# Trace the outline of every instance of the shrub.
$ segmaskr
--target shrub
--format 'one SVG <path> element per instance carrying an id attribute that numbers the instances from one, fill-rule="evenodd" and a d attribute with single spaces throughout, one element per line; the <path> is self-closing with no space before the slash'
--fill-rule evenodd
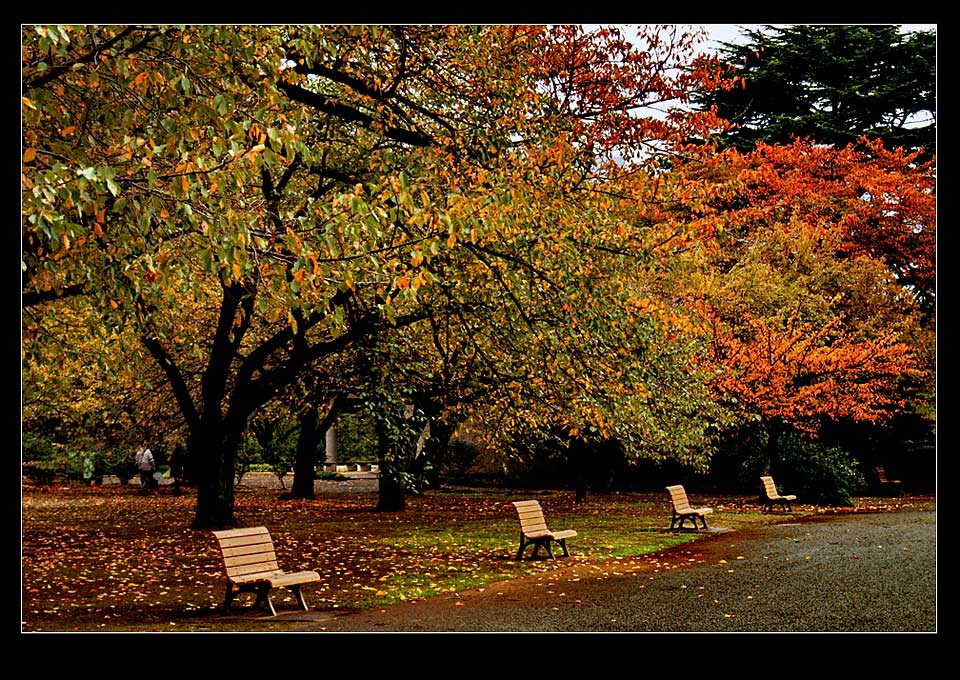
<path id="1" fill-rule="evenodd" d="M 777 449 L 777 459 L 771 462 L 770 471 L 782 493 L 796 494 L 799 502 L 835 506 L 853 506 L 851 496 L 863 490 L 866 482 L 858 467 L 858 462 L 842 447 L 830 446 L 816 440 L 811 440 L 796 432 L 781 434 Z M 766 434 L 759 434 L 741 449 L 740 477 L 743 488 L 759 490 L 759 477 L 763 472 L 763 454 L 766 444 Z"/>
<path id="2" fill-rule="evenodd" d="M 120 453 L 112 451 L 105 451 L 102 457 L 104 475 L 114 475 L 119 479 L 121 484 L 127 484 L 129 480 L 138 474 L 137 468 L 134 456 L 125 452 Z"/>
<path id="3" fill-rule="evenodd" d="M 36 485 L 48 485 L 54 483 L 56 476 L 56 471 L 52 464 L 46 461 L 32 460 L 34 461 L 24 461 L 22 464 L 22 474 L 32 483 Z"/>
<path id="4" fill-rule="evenodd" d="M 849 506 L 854 505 L 850 497 L 863 490 L 866 481 L 859 470 L 858 462 L 846 451 L 839 447 L 826 445 L 806 439 L 794 433 L 781 437 L 779 449 L 781 469 L 775 472 L 775 477 L 782 475 L 788 493 L 796 494 L 804 502 L 836 506 Z"/>
<path id="5" fill-rule="evenodd" d="M 50 438 L 41 434 L 30 432 L 23 432 L 22 437 L 22 460 L 26 462 L 39 461 L 52 462 L 57 454 L 55 442 Z"/>
<path id="6" fill-rule="evenodd" d="M 82 477 L 81 461 L 72 461 L 71 458 L 53 438 L 43 434 L 31 432 L 24 432 L 22 436 L 22 467 L 23 473 L 32 483 L 44 485 L 50 484 L 58 479 Z"/>
<path id="7" fill-rule="evenodd" d="M 260 446 L 255 437 L 251 435 L 245 435 L 242 440 L 237 452 L 235 460 L 235 485 L 239 485 L 244 475 L 248 472 L 253 471 L 254 466 L 265 465 L 268 471 L 272 470 L 269 465 L 262 462 L 262 451 Z"/>
<path id="8" fill-rule="evenodd" d="M 446 454 L 443 466 L 445 469 L 454 471 L 458 476 L 464 476 L 468 470 L 472 467 L 480 455 L 480 451 L 478 446 L 472 442 L 458 438 L 453 438 L 447 443 Z"/>
<path id="9" fill-rule="evenodd" d="M 343 413 L 339 418 L 337 425 L 337 459 L 344 461 L 367 462 L 377 462 L 377 440 L 372 418 L 364 411 Z"/>
<path id="10" fill-rule="evenodd" d="M 86 438 L 79 444 L 67 445 L 59 443 L 52 436 L 34 432 L 24 432 L 22 438 L 22 450 L 23 474 L 36 483 L 51 483 L 58 479 L 62 480 L 100 483 L 105 475 L 115 475 L 122 485 L 137 474 L 136 463 L 132 452 L 101 449 L 95 441 Z"/>

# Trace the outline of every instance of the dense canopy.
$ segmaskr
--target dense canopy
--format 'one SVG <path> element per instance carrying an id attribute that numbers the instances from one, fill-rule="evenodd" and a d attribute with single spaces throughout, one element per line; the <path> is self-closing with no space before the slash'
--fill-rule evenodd
<path id="1" fill-rule="evenodd" d="M 95 413 L 108 447 L 130 446 L 136 437 L 182 438 L 198 485 L 196 527 L 231 526 L 237 452 L 253 421 L 280 410 L 296 419 L 301 432 L 297 471 L 309 490 L 321 432 L 349 400 L 362 403 L 375 422 L 383 508 L 401 507 L 411 459 L 420 455 L 428 422 L 436 434 L 469 422 L 493 446 L 550 426 L 574 437 L 616 438 L 631 459 L 672 460 L 703 468 L 717 433 L 740 417 L 756 417 L 762 409 L 729 409 L 731 387 L 762 394 L 732 358 L 765 334 L 788 334 L 790 347 L 817 347 L 819 366 L 831 366 L 836 399 L 819 412 L 827 417 L 852 414 L 839 400 L 859 400 L 866 415 L 892 404 L 891 368 L 919 376 L 910 339 L 913 297 L 930 300 L 935 282 L 932 169 L 903 153 L 773 145 L 742 156 L 684 144 L 726 129 L 714 112 L 687 107 L 695 94 L 726 88 L 717 59 L 697 52 L 698 36 L 671 26 L 643 26 L 632 42 L 615 26 L 384 26 L 23 26 L 22 31 L 22 274 L 25 429 L 56 427 Z M 755 307 L 743 318 L 725 313 L 743 293 L 743 277 L 765 277 L 755 260 L 773 268 L 769 294 L 790 301 L 870 289 L 876 308 L 829 323 L 840 302 L 811 302 L 818 318 L 771 317 Z M 792 280 L 767 244 L 786 232 L 799 244 L 821 233 L 826 247 L 811 246 L 810 273 Z M 100 394 L 71 415 L 55 407 L 95 365 Z M 898 351 L 895 366 L 827 358 L 877 347 Z"/>

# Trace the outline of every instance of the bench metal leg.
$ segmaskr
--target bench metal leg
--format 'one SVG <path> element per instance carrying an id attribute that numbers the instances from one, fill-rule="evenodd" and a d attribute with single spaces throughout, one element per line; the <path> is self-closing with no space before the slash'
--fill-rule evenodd
<path id="1" fill-rule="evenodd" d="M 232 584 L 227 582 L 226 588 L 226 592 L 222 608 L 225 615 L 230 613 L 231 604 L 234 597 L 235 592 Z"/>
<path id="2" fill-rule="evenodd" d="M 761 509 L 762 512 L 766 512 L 773 513 L 775 509 L 774 505 L 779 505 L 781 510 L 792 512 L 792 506 L 790 502 L 784 499 L 768 499 L 762 504 Z"/>
<path id="3" fill-rule="evenodd" d="M 699 518 L 703 529 L 707 529 L 707 523 L 704 515 L 692 514 L 687 514 L 685 515 L 679 515 L 672 517 L 669 529 L 671 530 L 675 529 L 682 530 L 685 522 L 690 521 L 692 528 L 698 531 L 700 530 L 697 520 Z"/>
<path id="4" fill-rule="evenodd" d="M 270 585 L 264 585 L 256 588 L 257 598 L 256 596 L 255 606 L 260 607 L 265 605 L 270 612 L 272 616 L 276 616 L 276 611 L 272 603 L 269 592 L 270 590 Z"/>
<path id="5" fill-rule="evenodd" d="M 543 548 L 546 552 L 548 557 L 553 560 L 556 559 L 552 551 L 551 544 L 552 539 L 547 538 L 545 539 L 534 539 L 533 543 L 534 547 L 532 558 L 538 557 L 540 549 Z"/>
<path id="6" fill-rule="evenodd" d="M 521 534 L 521 542 L 515 557 L 516 560 L 522 560 L 524 548 L 532 544 L 533 548 L 531 558 L 534 559 L 538 557 L 542 547 L 546 552 L 548 557 L 554 561 L 556 558 L 551 547 L 551 543 L 554 539 L 547 538 L 545 539 L 534 539 L 527 541 Z M 565 544 L 565 540 L 561 540 L 557 541 L 563 549 L 564 556 L 569 556 L 568 550 Z"/>
<path id="7" fill-rule="evenodd" d="M 526 545 L 525 540 L 523 535 L 521 533 L 520 544 L 517 554 L 515 558 L 517 560 L 521 560 L 522 558 L 523 551 Z"/>
<path id="8" fill-rule="evenodd" d="M 256 597 L 254 604 L 255 608 L 265 607 L 275 617 L 276 612 L 269 595 L 270 588 L 269 584 L 243 584 L 238 586 L 228 583 L 223 604 L 223 614 L 230 614 L 233 600 L 238 593 L 245 592 L 255 593 Z"/>
<path id="9" fill-rule="evenodd" d="M 298 583 L 297 585 L 290 586 L 290 588 L 294 593 L 299 603 L 304 611 L 308 611 L 308 606 L 306 602 L 303 594 L 301 591 L 301 587 Z"/>

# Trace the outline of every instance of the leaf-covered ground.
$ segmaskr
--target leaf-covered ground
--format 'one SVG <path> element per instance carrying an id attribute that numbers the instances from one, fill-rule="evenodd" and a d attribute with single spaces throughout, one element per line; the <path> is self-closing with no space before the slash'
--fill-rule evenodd
<path id="1" fill-rule="evenodd" d="M 277 546 L 279 563 L 285 570 L 316 569 L 323 580 L 303 587 L 312 611 L 355 609 L 455 592 L 577 564 L 600 564 L 609 559 L 646 554 L 695 538 L 694 534 L 669 532 L 669 502 L 665 494 L 619 493 L 590 496 L 586 504 L 574 505 L 572 491 L 519 492 L 515 490 L 444 489 L 408 499 L 408 509 L 395 513 L 375 512 L 376 493 L 320 493 L 314 501 L 283 500 L 275 489 L 241 486 L 236 491 L 236 515 L 245 525 L 268 525 Z M 22 487 L 22 631 L 275 631 L 289 624 L 252 608 L 252 595 L 239 595 L 230 617 L 220 612 L 225 586 L 220 556 L 211 533 L 189 529 L 196 504 L 192 491 L 176 497 L 167 487 L 150 496 L 139 496 L 132 485 L 59 485 L 48 488 Z M 537 496 L 553 529 L 576 528 L 579 536 L 569 541 L 571 558 L 554 563 L 546 559 L 514 561 L 518 540 L 517 519 L 509 500 Z M 696 496 L 695 504 L 712 506 L 711 527 L 735 529 L 760 523 L 785 520 L 783 514 L 763 515 L 751 498 L 736 496 Z M 859 499 L 855 511 L 875 510 L 910 499 Z M 288 590 L 278 589 L 272 596 L 278 612 L 298 609 Z M 829 509 L 798 505 L 792 516 L 825 512 Z"/>

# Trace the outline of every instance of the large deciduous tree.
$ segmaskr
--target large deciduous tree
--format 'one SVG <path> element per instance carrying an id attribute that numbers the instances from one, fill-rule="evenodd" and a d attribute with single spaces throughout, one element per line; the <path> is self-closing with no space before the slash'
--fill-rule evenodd
<path id="1" fill-rule="evenodd" d="M 699 311 L 709 348 L 704 364 L 716 368 L 711 382 L 718 400 L 747 419 L 759 420 L 768 434 L 767 465 L 775 456 L 779 434 L 797 430 L 815 437 L 825 424 L 842 422 L 885 423 L 911 403 L 920 403 L 932 394 L 934 326 L 928 313 L 935 288 L 935 209 L 934 176 L 931 164 L 917 162 L 917 155 L 886 151 L 878 142 L 869 143 L 869 150 L 837 149 L 797 141 L 789 145 L 761 145 L 744 155 L 732 149 L 678 166 L 681 204 L 692 222 L 714 235 L 696 257 L 701 265 L 692 277 L 687 305 Z"/>
<path id="2" fill-rule="evenodd" d="M 232 526 L 235 455 L 250 417 L 326 359 L 343 355 L 374 357 L 365 389 L 379 401 L 384 451 L 405 412 L 390 385 L 389 343 L 437 319 L 456 318 L 458 333 L 474 334 L 473 356 L 485 351 L 484 379 L 521 404 L 531 400 L 513 389 L 523 384 L 538 404 L 577 422 L 609 421 L 616 410 L 604 390 L 622 365 L 595 363 L 624 337 L 615 308 L 636 319 L 644 309 L 633 288 L 599 277 L 594 297 L 574 298 L 574 282 L 596 275 L 612 225 L 605 210 L 625 159 L 641 161 L 636 150 L 706 133 L 718 121 L 708 113 L 677 111 L 666 119 L 642 115 L 644 107 L 689 96 L 716 83 L 711 61 L 693 54 L 694 36 L 650 26 L 636 45 L 611 28 L 586 33 L 577 27 L 356 26 L 26 27 L 22 28 L 23 193 L 22 262 L 25 346 L 42 340 L 34 320 L 56 312 L 58 300 L 81 293 L 91 301 L 89 324 L 135 334 L 165 375 L 186 425 L 197 487 L 196 528 Z M 535 361 L 506 352 L 494 331 L 529 339 Z M 622 358 L 638 370 L 651 364 L 640 346 Z M 643 253 L 618 254 L 631 262 Z"/>

